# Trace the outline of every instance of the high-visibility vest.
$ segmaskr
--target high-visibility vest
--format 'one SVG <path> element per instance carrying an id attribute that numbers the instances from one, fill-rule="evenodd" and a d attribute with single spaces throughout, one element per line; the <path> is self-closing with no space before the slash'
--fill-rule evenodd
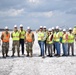
<path id="1" fill-rule="evenodd" d="M 53 34 L 49 35 L 46 41 L 46 43 L 50 44 L 54 43 L 52 42 L 54 41 L 49 39 L 53 36 L 51 35 Z"/>
<path id="2" fill-rule="evenodd" d="M 71 32 L 71 35 L 69 32 L 68 37 L 68 43 L 73 43 L 74 41 L 74 36 Z"/>
<path id="3" fill-rule="evenodd" d="M 4 36 L 2 40 L 2 42 L 9 42 L 10 36 L 10 35 L 9 31 L 7 35 L 6 32 L 3 32 L 2 35 Z"/>
<path id="4" fill-rule="evenodd" d="M 13 32 L 12 34 L 13 38 L 12 37 L 13 41 L 18 41 L 20 38 L 20 34 L 17 30 L 17 32 Z"/>
<path id="5" fill-rule="evenodd" d="M 60 36 L 61 38 L 63 34 L 63 32 L 62 31 L 59 32 Z"/>
<path id="6" fill-rule="evenodd" d="M 44 41 L 44 32 L 39 31 L 38 34 L 38 41 Z"/>
<path id="7" fill-rule="evenodd" d="M 67 34 L 63 34 L 62 39 L 62 43 L 67 43 L 68 41 L 66 37 L 67 37 Z"/>
<path id="8" fill-rule="evenodd" d="M 23 30 L 22 32 L 20 29 L 20 35 L 21 33 L 20 38 L 20 39 L 24 39 L 25 37 L 25 31 Z"/>
<path id="9" fill-rule="evenodd" d="M 72 33 L 76 35 L 76 28 L 73 28 L 73 32 Z"/>
<path id="10" fill-rule="evenodd" d="M 55 31 L 53 38 L 54 41 L 59 42 L 60 42 L 60 38 L 59 31 L 57 34 Z"/>
<path id="11" fill-rule="evenodd" d="M 29 42 L 33 42 L 33 38 L 34 40 L 33 35 L 34 35 L 31 31 L 31 33 L 26 32 L 26 41 Z"/>
<path id="12" fill-rule="evenodd" d="M 48 32 L 47 31 L 43 31 L 44 33 L 44 39 L 45 41 L 48 35 Z"/>

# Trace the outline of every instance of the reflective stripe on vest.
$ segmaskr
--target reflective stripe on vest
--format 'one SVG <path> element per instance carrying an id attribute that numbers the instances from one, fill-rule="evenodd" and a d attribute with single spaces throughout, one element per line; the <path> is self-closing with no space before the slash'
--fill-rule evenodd
<path id="1" fill-rule="evenodd" d="M 66 35 L 67 34 L 63 34 L 62 41 L 62 43 L 66 43 L 67 42 Z"/>
<path id="2" fill-rule="evenodd" d="M 52 42 L 54 41 L 49 39 L 52 37 L 52 33 L 50 36 L 49 35 L 46 41 L 46 43 L 50 44 L 54 43 Z"/>
<path id="3" fill-rule="evenodd" d="M 13 32 L 12 36 L 14 37 L 11 39 L 15 40 L 19 40 L 20 33 L 17 31 L 18 32 Z"/>
<path id="4" fill-rule="evenodd" d="M 33 34 L 34 33 L 28 33 L 27 31 L 26 36 L 26 41 L 29 42 L 33 42 L 33 36 L 32 38 Z"/>
<path id="5" fill-rule="evenodd" d="M 44 41 L 44 32 L 40 32 L 39 30 L 38 35 L 38 40 L 40 41 Z"/>
<path id="6" fill-rule="evenodd" d="M 69 34 L 68 37 L 68 43 L 73 43 L 74 41 L 74 35 L 73 34 Z"/>
<path id="7" fill-rule="evenodd" d="M 25 38 L 25 31 L 24 30 L 22 31 L 20 30 L 21 35 L 20 38 L 23 39 Z"/>
<path id="8" fill-rule="evenodd" d="M 6 32 L 2 33 L 3 37 L 4 36 L 2 41 L 5 42 L 9 42 L 10 37 L 10 33 L 6 34 Z"/>

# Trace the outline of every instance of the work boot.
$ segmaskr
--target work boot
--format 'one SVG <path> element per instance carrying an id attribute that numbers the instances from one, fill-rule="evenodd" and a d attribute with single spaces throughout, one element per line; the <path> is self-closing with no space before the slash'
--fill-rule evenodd
<path id="1" fill-rule="evenodd" d="M 6 52 L 6 57 L 10 57 L 9 56 Z"/>
<path id="2" fill-rule="evenodd" d="M 42 56 L 42 58 L 45 58 L 45 56 Z"/>
<path id="3" fill-rule="evenodd" d="M 29 53 L 27 53 L 26 57 L 29 57 Z"/>

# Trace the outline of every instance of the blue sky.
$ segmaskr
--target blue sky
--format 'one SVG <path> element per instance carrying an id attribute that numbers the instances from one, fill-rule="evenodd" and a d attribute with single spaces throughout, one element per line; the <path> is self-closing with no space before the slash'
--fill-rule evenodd
<path id="1" fill-rule="evenodd" d="M 58 25 L 61 27 L 65 28 L 72 27 L 76 25 L 76 0 L 0 0 L 0 27 L 3 28 L 6 26 L 10 27 L 8 28 L 13 28 L 13 27 L 16 23 L 18 26 L 18 28 L 20 24 L 24 24 L 23 25 L 26 30 L 27 26 L 29 26 L 33 29 L 35 29 L 39 28 L 40 25 L 45 26 L 46 24 L 47 28 L 54 26 L 54 27 Z"/>

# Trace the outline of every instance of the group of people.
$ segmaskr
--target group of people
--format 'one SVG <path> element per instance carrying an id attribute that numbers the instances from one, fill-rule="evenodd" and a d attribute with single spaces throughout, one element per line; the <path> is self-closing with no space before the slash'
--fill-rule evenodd
<path id="1" fill-rule="evenodd" d="M 39 56 L 43 58 L 45 58 L 45 56 L 51 57 L 55 56 L 60 57 L 61 55 L 61 48 L 60 48 L 62 44 L 63 54 L 62 56 L 69 56 L 70 54 L 70 47 L 71 49 L 72 56 L 76 55 L 74 53 L 74 41 L 76 41 L 76 36 L 74 33 L 73 35 L 72 28 L 67 29 L 69 30 L 59 28 L 59 26 L 56 26 L 54 29 L 54 27 L 47 29 L 46 26 L 42 27 L 44 26 L 40 26 L 40 27 L 37 31 L 36 29 L 36 33 L 38 37 L 38 42 L 40 49 L 40 54 Z M 22 55 L 26 55 L 24 53 L 25 49 L 24 51 L 24 44 L 26 44 L 26 49 L 27 55 L 25 56 L 30 57 L 28 56 L 32 57 L 33 56 L 33 52 L 32 48 L 35 40 L 35 36 L 34 38 L 35 35 L 32 31 L 30 27 L 27 27 L 27 31 L 26 32 L 23 28 L 23 26 L 21 23 L 20 28 L 19 30 L 17 26 L 18 25 L 14 25 L 14 28 L 12 33 L 10 34 L 8 27 L 6 26 L 4 31 L 3 31 L 1 35 L 2 45 L 2 52 L 3 58 L 9 57 L 8 53 L 9 49 L 10 36 L 12 39 L 12 56 L 10 57 L 14 57 L 15 55 L 15 51 L 17 47 L 17 54 L 19 58 L 20 56 L 20 44 L 21 46 Z M 48 55 L 47 53 L 48 51 Z"/>
<path id="2" fill-rule="evenodd" d="M 41 25 L 40 27 L 37 31 L 38 37 L 38 43 L 40 47 L 40 52 L 41 50 L 40 56 L 42 56 L 42 58 L 45 58 L 45 56 L 53 57 L 54 56 L 60 57 L 61 55 L 61 44 L 62 46 L 63 53 L 62 56 L 69 56 L 70 54 L 70 49 L 73 57 L 75 55 L 74 52 L 74 41 L 76 41 L 76 34 L 73 34 L 73 29 L 71 28 L 67 29 L 69 30 L 59 28 L 59 26 L 57 26 L 54 28 L 55 27 L 49 28 L 47 31 L 46 26 L 42 27 Z M 47 53 L 48 50 L 48 55 Z"/>
<path id="3" fill-rule="evenodd" d="M 15 51 L 17 48 L 17 54 L 19 58 L 20 56 L 20 44 L 21 46 L 22 55 L 26 55 L 24 53 L 24 45 L 26 42 L 26 48 L 27 56 L 33 57 L 32 56 L 32 49 L 33 43 L 35 39 L 34 37 L 34 33 L 32 32 L 30 27 L 27 27 L 27 31 L 26 32 L 23 28 L 23 26 L 21 23 L 19 31 L 17 25 L 14 25 L 14 29 L 12 33 L 10 34 L 8 27 L 6 26 L 4 31 L 3 31 L 1 35 L 2 45 L 2 52 L 3 58 L 9 57 L 8 53 L 9 49 L 10 36 L 12 39 L 12 43 L 13 41 L 12 46 L 12 56 L 10 57 L 14 57 L 15 55 Z"/>

